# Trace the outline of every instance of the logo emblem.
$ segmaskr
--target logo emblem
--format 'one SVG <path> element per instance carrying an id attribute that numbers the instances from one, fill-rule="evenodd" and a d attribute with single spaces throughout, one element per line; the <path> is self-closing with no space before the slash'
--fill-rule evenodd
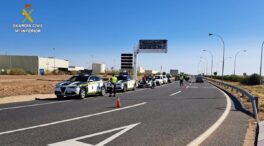
<path id="1" fill-rule="evenodd" d="M 30 4 L 26 4 L 24 9 L 22 9 L 22 15 L 26 17 L 24 18 L 23 22 L 24 24 L 27 20 L 32 23 L 34 22 L 33 17 L 32 19 L 31 15 L 33 12 L 32 8 L 31 10 L 31 5 Z"/>

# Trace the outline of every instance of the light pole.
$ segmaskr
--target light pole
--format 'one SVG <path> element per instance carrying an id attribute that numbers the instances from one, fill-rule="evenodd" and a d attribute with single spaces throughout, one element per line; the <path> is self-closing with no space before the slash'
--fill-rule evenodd
<path id="1" fill-rule="evenodd" d="M 234 63 L 234 75 L 236 75 L 236 72 L 235 74 L 236 70 L 236 59 L 239 53 L 244 52 L 246 52 L 246 50 L 241 50 L 237 52 L 235 56 Z"/>
<path id="2" fill-rule="evenodd" d="M 210 54 L 212 58 L 211 59 L 211 78 L 213 74 L 213 55 L 211 51 L 207 50 L 202 50 L 205 52 L 206 51 L 210 53 L 208 54 Z"/>
<path id="3" fill-rule="evenodd" d="M 225 43 L 223 39 L 220 35 L 216 34 L 209 33 L 208 35 L 211 36 L 213 35 L 218 37 L 218 39 L 219 37 L 222 42 L 223 46 L 223 56 L 222 69 L 222 81 L 223 83 L 224 69 L 224 65 L 225 51 Z"/>
<path id="4" fill-rule="evenodd" d="M 202 57 L 199 58 L 202 59 L 206 60 L 206 76 L 208 73 L 207 74 L 208 69 L 207 68 L 208 64 L 208 60 L 206 58 Z"/>
<path id="5" fill-rule="evenodd" d="M 261 55 L 260 68 L 260 86 L 262 83 L 262 64 L 263 52 L 264 40 L 261 47 Z"/>
<path id="6" fill-rule="evenodd" d="M 218 69 L 219 63 L 223 62 L 221 61 L 223 60 L 219 61 L 217 64 L 216 71 L 218 74 Z M 227 59 L 226 57 L 224 61 L 226 61 L 228 59 L 232 59 L 232 57 L 227 57 Z"/>
<path id="7" fill-rule="evenodd" d="M 198 76 L 200 73 L 200 64 L 202 61 L 203 60 L 199 60 L 198 67 L 198 71 L 197 69 L 198 72 Z"/>
<path id="8" fill-rule="evenodd" d="M 54 62 L 54 73 L 56 69 L 55 65 L 56 67 L 55 62 L 55 48 L 53 48 L 54 54 L 53 58 Z"/>

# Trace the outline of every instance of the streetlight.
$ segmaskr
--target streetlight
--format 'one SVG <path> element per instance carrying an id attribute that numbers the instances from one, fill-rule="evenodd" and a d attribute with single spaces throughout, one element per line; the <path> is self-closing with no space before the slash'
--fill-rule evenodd
<path id="1" fill-rule="evenodd" d="M 260 86 L 262 83 L 262 61 L 263 51 L 264 41 L 263 41 L 261 49 L 261 55 L 260 68 Z"/>
<path id="2" fill-rule="evenodd" d="M 198 76 L 200 73 L 200 64 L 202 61 L 203 60 L 199 60 L 198 67 L 198 71 L 197 69 L 198 72 Z"/>
<path id="3" fill-rule="evenodd" d="M 217 64 L 216 71 L 218 74 L 218 69 L 219 63 L 223 62 L 221 61 L 223 60 L 219 61 Z M 226 61 L 228 59 L 232 59 L 232 57 L 227 57 L 227 59 L 226 57 L 224 61 Z"/>
<path id="4" fill-rule="evenodd" d="M 222 69 L 222 81 L 223 83 L 224 69 L 224 65 L 225 51 L 225 43 L 223 39 L 220 35 L 216 34 L 209 33 L 208 35 L 211 36 L 213 35 L 218 37 L 218 39 L 219 37 L 222 42 L 223 46 L 223 56 Z"/>
<path id="5" fill-rule="evenodd" d="M 208 64 L 208 60 L 206 58 L 202 57 L 199 58 L 202 59 L 206 60 L 206 74 L 207 76 L 207 71 L 208 69 L 207 68 Z"/>
<path id="6" fill-rule="evenodd" d="M 236 59 L 239 53 L 244 52 L 246 52 L 246 50 L 241 50 L 237 52 L 235 56 L 234 63 L 234 74 L 235 76 L 236 66 Z"/>
<path id="7" fill-rule="evenodd" d="M 56 67 L 55 62 L 55 48 L 53 48 L 54 54 L 53 58 L 54 60 L 54 73 L 55 71 L 55 65 Z"/>
<path id="8" fill-rule="evenodd" d="M 209 53 L 211 56 L 212 57 L 211 62 L 211 78 L 213 74 L 213 55 L 211 51 L 209 50 L 203 50 L 205 53 L 205 51 L 209 52 Z"/>

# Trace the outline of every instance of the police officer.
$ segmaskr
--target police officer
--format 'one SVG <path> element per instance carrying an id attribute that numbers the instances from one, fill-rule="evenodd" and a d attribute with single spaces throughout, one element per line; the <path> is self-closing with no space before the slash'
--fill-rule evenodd
<path id="1" fill-rule="evenodd" d="M 113 74 L 110 80 L 112 85 L 110 92 L 109 98 L 110 97 L 112 96 L 112 92 L 114 92 L 114 98 L 116 95 L 116 84 L 118 79 L 117 78 L 114 74 Z"/>
<path id="2" fill-rule="evenodd" d="M 184 77 L 181 73 L 180 78 L 180 86 L 183 86 L 183 83 Z"/>

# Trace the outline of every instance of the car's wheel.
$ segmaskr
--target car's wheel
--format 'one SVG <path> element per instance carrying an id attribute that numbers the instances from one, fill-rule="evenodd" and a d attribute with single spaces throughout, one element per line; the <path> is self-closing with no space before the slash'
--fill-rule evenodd
<path id="1" fill-rule="evenodd" d="M 123 88 L 123 92 L 127 92 L 127 87 L 126 84 Z"/>
<path id="2" fill-rule="evenodd" d="M 60 95 L 56 95 L 57 97 L 57 99 L 61 99 L 65 96 Z"/>
<path id="3" fill-rule="evenodd" d="M 86 91 L 83 87 L 81 90 L 80 88 L 79 96 L 82 100 L 83 99 L 86 97 Z"/>
<path id="4" fill-rule="evenodd" d="M 103 96 L 106 94 L 106 90 L 104 86 L 103 88 L 102 86 L 100 95 Z"/>
<path id="5" fill-rule="evenodd" d="M 136 89 L 136 83 L 133 88 L 133 91 L 137 90 Z M 145 89 L 145 86 L 144 87 Z"/>

